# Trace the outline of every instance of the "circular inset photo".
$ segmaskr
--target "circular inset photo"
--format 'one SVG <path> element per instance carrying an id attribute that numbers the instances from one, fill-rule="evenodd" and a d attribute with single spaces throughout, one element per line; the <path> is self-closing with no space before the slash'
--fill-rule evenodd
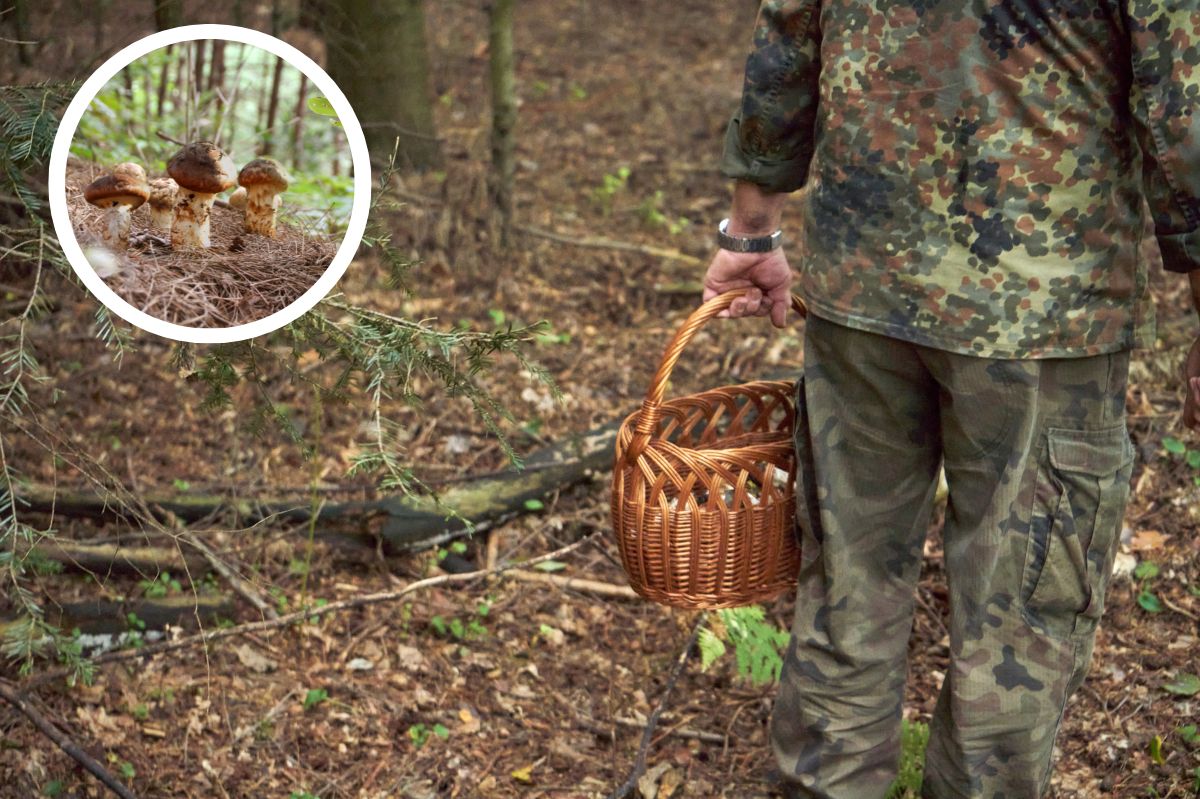
<path id="1" fill-rule="evenodd" d="M 344 96 L 317 65 L 281 40 L 248 29 L 209 25 L 179 28 L 148 37 L 117 54 L 83 86 L 64 116 L 51 160 L 51 197 L 56 228 L 72 266 L 97 297 L 121 317 L 152 332 L 186 341 L 233 341 L 265 333 L 301 315 L 330 290 L 350 262 L 362 236 L 370 199 L 370 173 L 364 137 Z"/>

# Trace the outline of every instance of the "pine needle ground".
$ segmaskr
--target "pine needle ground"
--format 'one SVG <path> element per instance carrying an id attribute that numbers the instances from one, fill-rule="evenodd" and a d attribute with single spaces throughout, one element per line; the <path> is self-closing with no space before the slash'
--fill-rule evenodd
<path id="1" fill-rule="evenodd" d="M 221 328 L 244 324 L 266 317 L 289 306 L 314 285 L 332 261 L 337 246 L 326 235 L 302 228 L 285 219 L 278 224 L 276 239 L 244 233 L 242 211 L 214 204 L 211 213 L 211 247 L 206 250 L 175 251 L 159 242 L 169 239 L 169 232 L 152 229 L 148 204 L 132 213 L 131 242 L 126 253 L 116 253 L 117 268 L 104 270 L 102 277 L 115 293 L 134 307 L 158 319 L 188 327 Z M 68 163 L 66 182 L 68 206 L 76 238 L 83 249 L 99 245 L 102 211 L 83 200 L 83 188 L 103 171 L 98 165 L 72 159 Z"/>

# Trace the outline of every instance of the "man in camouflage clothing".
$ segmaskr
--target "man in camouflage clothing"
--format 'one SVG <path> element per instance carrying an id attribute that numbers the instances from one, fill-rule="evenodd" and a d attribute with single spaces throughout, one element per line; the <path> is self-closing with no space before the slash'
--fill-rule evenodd
<path id="1" fill-rule="evenodd" d="M 930 729 L 924 797 L 1038 797 L 1048 785 L 1052 747 L 1066 701 L 1085 678 L 1119 535 L 1133 458 L 1123 416 L 1129 351 L 1154 341 L 1147 273 L 1154 263 L 1187 274 L 1200 312 L 1200 11 L 1195 0 L 871 0 L 764 0 L 746 67 L 743 100 L 727 134 L 723 172 L 736 180 L 732 211 L 705 279 L 705 297 L 747 287 L 728 315 L 766 315 L 782 326 L 792 277 L 777 238 L 785 195 L 800 188 L 799 289 L 811 310 L 805 333 L 805 376 L 797 391 L 798 492 L 809 499 L 797 522 L 804 552 L 795 617 L 770 739 L 788 797 L 882 798 L 895 774 L 913 599 L 939 466 L 944 465 L 950 492 L 944 531 L 951 618 L 951 659 Z M 1186 358 L 1184 422 L 1200 430 L 1200 337 Z"/>

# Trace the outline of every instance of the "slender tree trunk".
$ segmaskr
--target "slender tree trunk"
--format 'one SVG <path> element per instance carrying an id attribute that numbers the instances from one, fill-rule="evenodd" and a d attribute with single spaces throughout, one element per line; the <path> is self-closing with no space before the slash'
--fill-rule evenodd
<path id="1" fill-rule="evenodd" d="M 28 16 L 28 0 L 14 0 L 11 11 L 14 31 L 17 42 L 17 51 L 19 60 L 22 65 L 29 66 L 33 63 L 32 48 Z"/>
<path id="2" fill-rule="evenodd" d="M 392 0 L 386 4 L 365 0 L 333 0 L 329 7 L 327 33 L 329 72 L 343 90 L 361 118 L 370 151 L 377 161 L 390 157 L 395 140 L 399 138 L 397 159 L 400 164 L 418 169 L 440 166 L 441 154 L 434 128 L 423 0 Z"/>
<path id="3" fill-rule="evenodd" d="M 302 170 L 303 138 L 304 123 L 307 112 L 306 104 L 307 84 L 307 76 L 301 73 L 295 113 L 296 119 L 292 133 L 291 146 L 291 161 L 295 170 Z"/>
<path id="4" fill-rule="evenodd" d="M 156 29 L 160 31 L 183 25 L 183 11 L 182 0 L 154 0 L 154 13 Z"/>
<path id="5" fill-rule="evenodd" d="M 224 86 L 225 67 L 224 50 L 225 40 L 216 39 L 212 39 L 211 65 L 209 75 L 208 90 L 212 91 L 219 90 L 223 90 Z"/>
<path id="6" fill-rule="evenodd" d="M 207 43 L 202 40 L 194 42 L 194 62 L 193 85 L 197 96 L 204 91 L 206 85 L 205 76 L 205 62 L 207 47 Z"/>
<path id="7" fill-rule="evenodd" d="M 513 195 L 515 132 L 517 117 L 513 48 L 513 0 L 492 0 L 489 9 L 489 58 L 492 113 L 491 147 L 492 167 L 489 177 L 489 190 L 494 212 L 500 216 L 500 242 L 503 247 L 508 247 L 513 215 Z"/>
<path id="8" fill-rule="evenodd" d="M 277 139 L 277 132 L 275 128 L 278 114 L 279 99 L 281 78 L 284 64 L 283 59 L 276 58 L 269 99 L 266 124 L 266 131 L 263 139 L 260 155 L 271 155 L 274 150 L 274 146 Z"/>
<path id="9" fill-rule="evenodd" d="M 157 98 L 156 119 L 161 121 L 163 117 L 165 101 L 170 77 L 170 73 L 169 69 L 172 63 L 171 55 L 173 50 L 174 45 L 167 45 L 166 52 L 166 58 L 164 58 L 159 76 L 159 82 Z"/>

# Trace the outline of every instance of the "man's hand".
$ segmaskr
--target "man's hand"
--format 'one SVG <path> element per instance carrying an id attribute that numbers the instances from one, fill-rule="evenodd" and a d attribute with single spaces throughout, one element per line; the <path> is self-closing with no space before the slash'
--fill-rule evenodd
<path id="1" fill-rule="evenodd" d="M 1197 337 L 1191 348 L 1184 367 L 1185 391 L 1186 395 L 1183 412 L 1183 422 L 1185 426 L 1200 433 L 1200 337 Z"/>
<path id="2" fill-rule="evenodd" d="M 711 261 L 704 279 L 703 301 L 735 289 L 749 289 L 746 295 L 734 300 L 729 309 L 721 313 L 721 317 L 770 316 L 775 327 L 784 327 L 791 301 L 790 288 L 792 274 L 782 248 L 765 253 L 738 253 L 719 249 Z"/>

